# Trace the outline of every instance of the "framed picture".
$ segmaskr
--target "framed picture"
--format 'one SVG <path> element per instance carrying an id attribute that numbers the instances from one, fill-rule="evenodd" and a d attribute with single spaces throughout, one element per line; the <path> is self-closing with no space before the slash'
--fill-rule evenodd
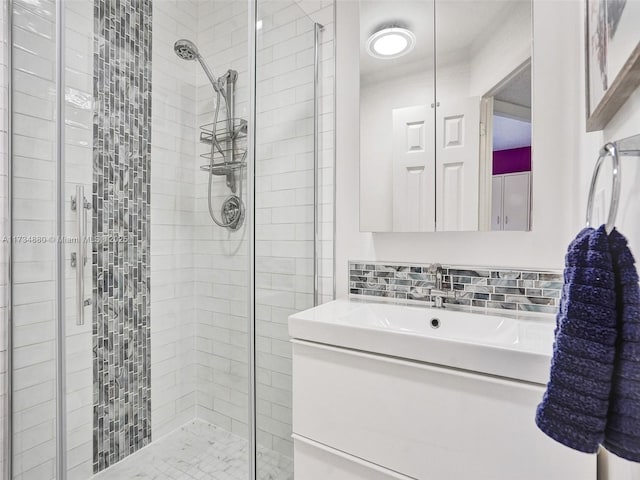
<path id="1" fill-rule="evenodd" d="M 640 84 L 640 10 L 640 0 L 585 0 L 586 4 L 585 20 L 586 90 L 587 131 L 602 130 L 633 92 Z"/>

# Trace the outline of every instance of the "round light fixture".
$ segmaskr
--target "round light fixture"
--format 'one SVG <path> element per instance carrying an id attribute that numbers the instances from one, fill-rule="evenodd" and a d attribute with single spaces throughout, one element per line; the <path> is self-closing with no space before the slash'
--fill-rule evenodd
<path id="1" fill-rule="evenodd" d="M 399 27 L 390 27 L 381 29 L 370 36 L 367 42 L 367 50 L 370 55 L 376 58 L 383 59 L 393 59 L 407 54 L 415 47 L 415 36 L 410 30 Z"/>

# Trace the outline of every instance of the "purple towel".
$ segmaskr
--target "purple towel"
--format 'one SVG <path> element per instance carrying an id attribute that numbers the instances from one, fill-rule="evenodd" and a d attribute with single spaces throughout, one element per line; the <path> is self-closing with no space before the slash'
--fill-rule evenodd
<path id="1" fill-rule="evenodd" d="M 615 275 L 618 311 L 618 337 L 612 390 L 609 401 L 610 402 L 604 442 L 604 447 L 611 452 L 625 459 L 640 463 L 640 293 L 638 274 L 634 265 L 635 261 L 624 237 L 614 229 L 609 236 L 609 240 Z"/>
<path id="2" fill-rule="evenodd" d="M 589 228 L 583 229 L 569 246 L 565 259 L 564 283 L 555 333 L 554 350 L 551 366 L 550 380 L 542 401 L 536 412 L 536 422 L 539 428 L 550 437 L 567 446 L 583 452 L 596 453 L 605 436 L 614 368 L 617 335 L 615 277 L 608 237 L 604 226 L 596 230 Z"/>

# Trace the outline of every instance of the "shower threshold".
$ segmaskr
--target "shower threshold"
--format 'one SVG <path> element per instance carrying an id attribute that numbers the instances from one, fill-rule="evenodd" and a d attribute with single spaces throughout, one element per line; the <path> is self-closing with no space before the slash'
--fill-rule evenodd
<path id="1" fill-rule="evenodd" d="M 194 420 L 154 442 L 138 452 L 115 464 L 91 478 L 95 480 L 151 479 L 202 480 L 248 480 L 248 442 L 244 439 L 203 421 Z M 258 447 L 258 480 L 293 480 L 293 460 L 279 453 Z"/>

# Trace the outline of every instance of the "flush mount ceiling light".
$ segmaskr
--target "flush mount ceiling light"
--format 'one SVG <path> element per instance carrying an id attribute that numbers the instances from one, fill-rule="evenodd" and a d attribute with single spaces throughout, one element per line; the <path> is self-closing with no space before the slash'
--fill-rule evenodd
<path id="1" fill-rule="evenodd" d="M 367 50 L 370 55 L 376 58 L 383 59 L 393 59 L 407 54 L 415 47 L 415 36 L 410 30 L 400 27 L 388 27 L 380 30 L 371 35 L 367 42 Z"/>

